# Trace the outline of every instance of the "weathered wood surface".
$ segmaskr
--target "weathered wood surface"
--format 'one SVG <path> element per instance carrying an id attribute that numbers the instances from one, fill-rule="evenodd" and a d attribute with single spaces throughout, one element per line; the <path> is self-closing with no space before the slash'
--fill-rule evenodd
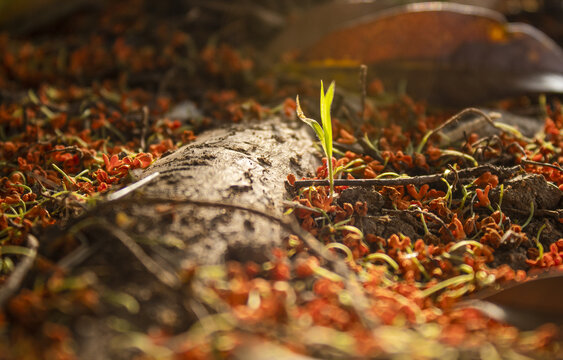
<path id="1" fill-rule="evenodd" d="M 115 341 L 114 337 L 120 334 L 112 326 L 117 318 L 142 333 L 155 326 L 177 334 L 187 330 L 196 318 L 190 304 L 190 297 L 177 274 L 194 264 L 208 265 L 230 259 L 262 261 L 267 260 L 274 246 L 280 245 L 285 234 L 275 222 L 240 210 L 180 203 L 172 205 L 162 201 L 142 201 L 151 198 L 197 199 L 235 204 L 260 210 L 278 216 L 282 216 L 284 199 L 287 195 L 283 184 L 288 173 L 305 176 L 318 162 L 314 155 L 312 135 L 299 124 L 291 125 L 275 119 L 217 129 L 201 134 L 196 141 L 157 161 L 144 172 L 143 177 L 158 171 L 160 175 L 136 193 L 102 205 L 70 226 L 79 229 L 75 236 L 85 242 L 83 256 L 75 256 L 76 251 L 60 261 L 72 275 L 84 276 L 101 295 L 103 306 L 94 314 L 73 317 L 79 343 L 77 345 L 81 359 L 129 358 L 132 354 L 120 347 L 127 346 L 127 341 Z M 137 311 L 105 301 L 117 292 L 121 292 L 133 297 L 140 307 Z M 40 250 L 48 258 L 56 257 L 56 239 Z"/>
<path id="2" fill-rule="evenodd" d="M 146 175 L 156 171 L 161 174 L 155 183 L 147 187 L 145 194 L 151 197 L 158 196 L 168 198 L 201 200 L 223 202 L 246 206 L 276 215 L 282 216 L 285 193 L 284 182 L 289 172 L 301 176 L 315 168 L 316 160 L 312 154 L 312 139 L 306 129 L 291 127 L 276 118 L 266 122 L 248 126 L 242 125 L 210 131 L 202 135 L 193 143 L 158 161 L 147 171 Z M 228 259 L 246 260 L 253 258 L 258 261 L 272 245 L 278 244 L 282 234 L 279 226 L 266 219 L 236 210 L 204 208 L 190 205 L 178 209 L 178 217 L 165 229 L 156 231 L 181 238 L 190 248 L 190 254 L 195 254 L 198 261 L 209 264 Z"/>

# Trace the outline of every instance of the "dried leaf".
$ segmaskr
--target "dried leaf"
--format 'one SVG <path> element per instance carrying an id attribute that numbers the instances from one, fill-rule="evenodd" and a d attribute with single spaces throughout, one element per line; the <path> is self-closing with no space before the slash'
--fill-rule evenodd
<path id="1" fill-rule="evenodd" d="M 369 65 L 371 75 L 382 79 L 386 85 L 396 88 L 401 81 L 407 81 L 407 93 L 434 103 L 454 105 L 468 105 L 524 93 L 563 93 L 563 51 L 546 35 L 529 25 L 516 23 L 507 23 L 502 14 L 485 8 L 448 3 L 419 3 L 382 11 L 326 35 L 301 53 L 301 61 L 316 69 L 319 77 L 319 68 L 330 73 L 348 69 L 357 74 L 357 66 L 362 63 Z M 307 32 L 306 24 L 301 24 L 303 32 Z"/>
<path id="2" fill-rule="evenodd" d="M 459 306 L 474 307 L 499 320 L 508 322 L 523 329 L 532 329 L 546 322 L 550 322 L 563 325 L 563 307 L 561 303 L 561 298 L 563 286 L 563 272 L 558 269 L 536 275 L 524 282 L 511 281 L 498 286 L 489 287 L 472 294 L 469 300 L 462 302 Z M 494 304 L 498 307 L 491 307 L 489 303 Z"/>
<path id="3" fill-rule="evenodd" d="M 12 0 L 4 0 L 0 2 L 0 29 L 14 31 L 19 33 L 36 29 L 40 27 L 54 22 L 76 11 L 89 6 L 96 6 L 96 2 L 92 0 L 28 0 L 24 1 Z"/>

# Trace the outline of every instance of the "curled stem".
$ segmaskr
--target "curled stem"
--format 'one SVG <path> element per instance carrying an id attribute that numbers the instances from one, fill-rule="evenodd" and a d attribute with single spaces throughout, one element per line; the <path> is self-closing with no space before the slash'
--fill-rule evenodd
<path id="1" fill-rule="evenodd" d="M 346 260 L 350 262 L 353 262 L 354 260 L 353 255 L 351 251 L 348 247 L 341 243 L 335 242 L 333 242 L 326 245 L 326 249 L 329 250 L 334 248 L 338 249 L 342 251 L 346 254 Z"/>
<path id="2" fill-rule="evenodd" d="M 538 260 L 542 258 L 544 253 L 544 249 L 543 246 L 539 240 L 542 232 L 546 226 L 548 224 L 544 223 L 540 228 L 535 238 L 535 242 L 537 247 L 538 247 L 539 253 L 538 258 L 535 260 Z"/>
<path id="3" fill-rule="evenodd" d="M 382 253 L 373 253 L 368 255 L 363 259 L 367 261 L 382 260 L 388 263 L 395 271 L 399 271 L 399 266 L 396 261 L 392 259 L 389 255 Z"/>
<path id="4" fill-rule="evenodd" d="M 531 221 L 534 215 L 534 202 L 533 199 L 530 203 L 530 214 L 526 221 L 525 222 L 522 226 L 521 228 L 524 229 Z"/>
<path id="5" fill-rule="evenodd" d="M 471 270 L 463 268 L 469 273 L 460 275 L 443 281 L 429 288 L 422 291 L 422 297 L 426 297 L 447 287 L 460 285 L 471 281 L 474 279 L 475 275 L 472 268 Z"/>

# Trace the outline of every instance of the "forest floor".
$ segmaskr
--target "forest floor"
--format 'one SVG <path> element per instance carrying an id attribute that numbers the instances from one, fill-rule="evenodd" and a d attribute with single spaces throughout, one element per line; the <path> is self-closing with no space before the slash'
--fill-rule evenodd
<path id="1" fill-rule="evenodd" d="M 560 329 L 561 308 L 541 326 L 524 331 L 462 301 L 481 291 L 563 271 L 563 108 L 557 96 L 530 98 L 524 96 L 486 104 L 504 110 L 526 107 L 540 109 L 537 134 L 530 135 L 495 124 L 497 114 L 474 108 L 440 109 L 389 91 L 376 79 L 365 84 L 368 98 L 381 100 L 356 106 L 362 97 L 337 91 L 333 112 L 335 195 L 330 195 L 326 157 L 302 179 L 290 173 L 278 181 L 288 189 L 282 217 L 264 213 L 288 229 L 288 235 L 265 258 L 185 266 L 175 274 L 193 316 L 180 330 L 159 325 L 138 332 L 116 316 L 109 326 L 121 336 L 118 344 L 110 343 L 121 357 L 194 359 L 223 358 L 256 359 L 275 358 L 389 358 L 415 355 L 419 358 L 555 358 L 563 352 Z M 112 193 L 137 181 L 154 162 L 195 141 L 206 131 L 235 124 L 243 127 L 277 118 L 283 123 L 297 123 L 295 95 L 299 95 L 307 115 L 318 114 L 319 79 L 287 77 L 265 62 L 258 50 L 274 30 L 258 35 L 248 24 L 254 14 L 209 7 L 177 9 L 140 0 L 127 0 L 101 7 L 89 7 L 48 27 L 18 35 L 0 33 L 0 348 L 0 359 L 79 359 L 82 316 L 95 316 L 107 307 L 119 307 L 135 317 L 140 304 L 121 289 L 99 290 L 91 276 L 65 271 L 64 261 L 79 255 L 82 241 L 76 219 L 108 202 Z M 455 141 L 444 143 L 439 136 L 469 116 L 485 119 L 486 132 L 464 133 Z M 119 211 L 113 216 L 116 228 L 125 229 L 139 219 Z M 170 204 L 156 204 L 155 212 L 170 214 Z M 303 151 L 320 156 L 321 146 Z M 247 36 L 256 36 L 255 43 L 246 43 Z"/>

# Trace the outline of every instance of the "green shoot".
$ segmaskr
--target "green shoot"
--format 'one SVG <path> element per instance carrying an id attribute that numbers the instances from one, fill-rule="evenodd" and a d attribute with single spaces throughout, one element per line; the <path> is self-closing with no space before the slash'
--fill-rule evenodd
<path id="1" fill-rule="evenodd" d="M 425 220 L 424 215 L 422 212 L 418 215 L 420 215 L 421 221 L 423 225 L 424 229 L 424 234 L 427 235 L 430 233 Z"/>
<path id="2" fill-rule="evenodd" d="M 345 245 L 341 243 L 336 242 L 332 242 L 325 246 L 326 249 L 331 249 L 335 248 L 340 250 L 346 254 L 346 260 L 351 263 L 355 262 L 354 261 L 354 258 L 351 250 Z"/>
<path id="3" fill-rule="evenodd" d="M 401 175 L 394 172 L 384 172 L 386 173 L 382 173 L 376 176 L 376 179 L 379 179 L 387 177 L 393 178 L 397 178 L 401 177 Z"/>
<path id="4" fill-rule="evenodd" d="M 0 246 L 0 255 L 20 255 L 31 256 L 35 255 L 33 250 L 25 247 L 13 245 L 3 245 L 5 246 Z"/>
<path id="5" fill-rule="evenodd" d="M 389 255 L 382 253 L 372 253 L 364 257 L 364 261 L 369 262 L 377 260 L 382 260 L 388 263 L 395 271 L 399 271 L 399 266 L 396 261 L 392 259 Z"/>
<path id="6" fill-rule="evenodd" d="M 422 151 L 424 148 L 424 147 L 428 141 L 428 139 L 436 132 L 434 131 L 428 131 L 424 136 L 421 141 L 421 142 L 417 147 L 415 151 L 415 153 L 422 153 Z"/>
<path id="7" fill-rule="evenodd" d="M 471 187 L 471 184 L 463 186 L 461 188 L 463 196 L 461 201 L 460 203 L 459 210 L 463 210 L 467 197 L 472 193 L 467 189 Z"/>
<path id="8" fill-rule="evenodd" d="M 339 282 L 344 280 L 341 276 L 329 270 L 322 267 L 323 266 L 318 266 L 313 269 L 313 270 L 316 275 L 323 277 L 335 282 Z"/>
<path id="9" fill-rule="evenodd" d="M 355 226 L 347 225 L 341 225 L 337 227 L 335 227 L 336 230 L 340 230 L 342 231 L 344 230 L 355 233 L 356 234 L 362 238 L 360 239 L 364 239 L 364 235 L 362 231 L 356 227 Z"/>
<path id="10" fill-rule="evenodd" d="M 322 126 L 315 120 L 306 117 L 303 112 L 300 105 L 298 95 L 296 99 L 297 109 L 296 107 L 297 116 L 304 122 L 313 128 L 321 143 L 324 152 L 327 158 L 328 175 L 330 186 L 330 197 L 333 198 L 334 188 L 334 175 L 332 163 L 333 146 L 332 145 L 332 125 L 331 121 L 330 108 L 333 100 L 335 84 L 333 80 L 325 94 L 323 83 L 321 80 L 321 95 L 320 100 L 321 120 Z"/>
<path id="11" fill-rule="evenodd" d="M 477 161 L 470 155 L 454 150 L 448 150 L 445 149 L 441 150 L 441 155 L 446 155 L 463 158 L 469 161 L 476 167 L 479 165 Z"/>
<path id="12" fill-rule="evenodd" d="M 74 184 L 76 183 L 73 179 L 60 168 L 56 165 L 57 164 L 51 163 L 52 167 L 64 177 L 69 183 Z"/>
<path id="13" fill-rule="evenodd" d="M 452 194 L 452 187 L 449 183 L 445 178 L 441 178 L 441 179 L 445 184 L 446 182 L 447 189 L 446 196 L 445 194 L 444 200 L 448 202 L 448 207 L 451 207 L 452 199 L 453 195 Z"/>
<path id="14" fill-rule="evenodd" d="M 540 260 L 543 257 L 544 251 L 543 245 L 541 244 L 540 239 L 541 232 L 543 231 L 547 224 L 548 223 L 544 223 L 540 228 L 534 240 L 539 251 L 539 254 L 536 260 Z"/>
<path id="15" fill-rule="evenodd" d="M 430 233 L 426 223 L 422 209 L 416 205 L 412 204 L 408 207 L 408 210 L 415 209 L 419 211 L 420 211 L 419 215 L 424 228 L 424 234 L 427 235 Z"/>
<path id="16" fill-rule="evenodd" d="M 526 221 L 525 222 L 522 226 L 521 228 L 524 229 L 531 221 L 534 215 L 534 202 L 533 199 L 530 203 L 530 214 Z"/>
<path id="17" fill-rule="evenodd" d="M 345 172 L 349 173 L 354 171 L 363 170 L 366 166 L 364 160 L 359 158 L 351 161 L 345 165 L 343 166 L 339 166 L 334 170 L 334 174 L 335 178 L 339 176 L 340 173 Z M 357 166 L 354 166 L 358 164 L 362 164 Z"/>
<path id="18" fill-rule="evenodd" d="M 370 149 L 372 149 L 379 157 L 381 153 L 378 148 L 378 144 L 379 140 L 375 140 L 372 142 L 369 138 L 367 134 L 368 133 L 364 133 L 364 137 L 365 143 Z"/>
<path id="19" fill-rule="evenodd" d="M 463 265 L 459 267 L 463 271 L 467 273 L 465 274 L 456 276 L 442 281 L 422 291 L 421 294 L 424 298 L 436 292 L 448 287 L 453 286 L 457 286 L 471 281 L 474 279 L 475 275 L 472 268 Z"/>
<path id="20" fill-rule="evenodd" d="M 504 192 L 504 184 L 501 184 L 500 189 L 499 199 L 498 206 L 498 210 L 500 215 L 499 224 L 498 224 L 503 231 L 504 229 L 503 223 L 504 217 L 504 215 L 501 208 Z"/>
<path id="21" fill-rule="evenodd" d="M 406 249 L 408 254 L 412 256 L 410 258 L 412 261 L 417 267 L 426 280 L 430 280 L 431 278 L 430 276 L 424 267 L 420 262 L 417 257 L 417 252 L 416 254 L 413 252 L 411 247 L 407 247 Z"/>
<path id="22" fill-rule="evenodd" d="M 458 242 L 449 249 L 448 253 L 451 253 L 460 248 L 467 245 L 473 245 L 474 247 L 481 248 L 483 247 L 483 244 L 473 240 L 464 240 L 459 242 Z"/>

